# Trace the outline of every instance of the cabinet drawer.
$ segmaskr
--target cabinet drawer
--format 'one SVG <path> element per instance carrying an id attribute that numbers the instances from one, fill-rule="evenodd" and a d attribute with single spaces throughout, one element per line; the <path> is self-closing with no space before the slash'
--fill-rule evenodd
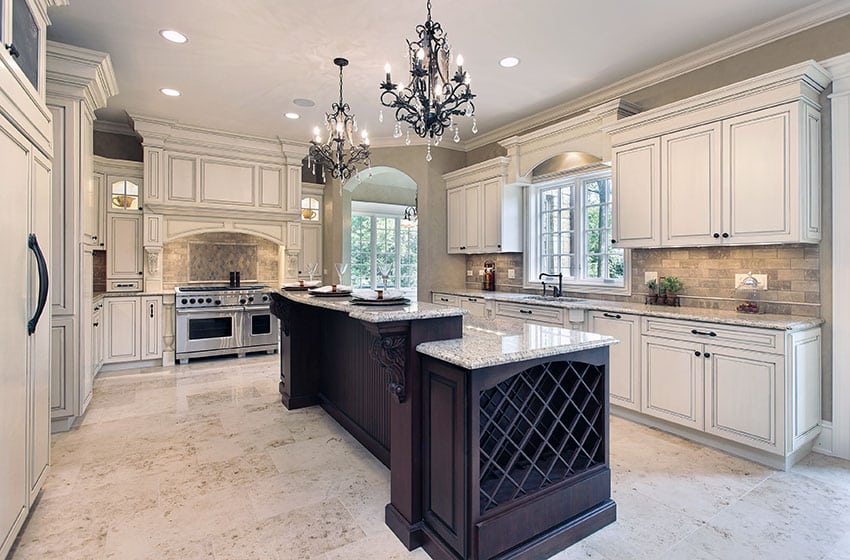
<path id="1" fill-rule="evenodd" d="M 486 303 L 484 298 L 479 297 L 459 296 L 460 304 L 461 308 L 469 311 L 471 316 L 482 317 L 486 317 Z"/>
<path id="2" fill-rule="evenodd" d="M 120 292 L 125 291 L 129 292 L 142 290 L 142 280 L 109 280 L 107 290 L 111 292 Z"/>
<path id="3" fill-rule="evenodd" d="M 785 336 L 783 331 L 726 325 L 693 321 L 668 319 L 649 317 L 644 317 L 642 331 L 644 335 L 649 335 L 723 346 L 748 350 L 755 350 L 772 353 L 783 354 Z"/>
<path id="4" fill-rule="evenodd" d="M 504 302 L 496 302 L 496 315 L 501 316 L 515 318 L 542 324 L 559 326 L 563 327 L 565 323 L 565 318 L 566 310 L 562 308 L 551 307 Z"/>
<path id="5" fill-rule="evenodd" d="M 455 295 L 448 294 L 442 293 L 432 293 L 432 303 L 440 305 L 458 307 L 460 306 L 460 300 L 459 296 Z"/>

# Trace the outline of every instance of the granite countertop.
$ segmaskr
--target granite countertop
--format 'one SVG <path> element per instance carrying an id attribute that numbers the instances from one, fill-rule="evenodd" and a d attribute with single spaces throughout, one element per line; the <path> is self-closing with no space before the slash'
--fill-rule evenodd
<path id="1" fill-rule="evenodd" d="M 513 320 L 487 320 L 466 316 L 464 320 L 463 338 L 422 343 L 417 346 L 417 351 L 424 354 L 469 370 L 544 357 L 552 356 L 611 345 L 619 342 L 610 336 L 549 326 L 526 324 Z"/>
<path id="2" fill-rule="evenodd" d="M 717 310 L 692 307 L 672 307 L 629 302 L 622 302 L 576 298 L 549 298 L 543 299 L 539 296 L 519 293 L 493 292 L 478 290 L 450 290 L 433 290 L 433 292 L 451 294 L 468 297 L 477 297 L 487 300 L 502 301 L 543 306 L 634 314 L 648 316 L 715 323 L 790 331 L 797 331 L 815 327 L 823 323 L 823 319 L 774 314 L 744 314 L 726 310 Z"/>
<path id="3" fill-rule="evenodd" d="M 302 291 L 294 291 L 276 290 L 275 292 L 285 298 L 300 303 L 347 313 L 354 319 L 372 323 L 378 323 L 460 316 L 467 314 L 467 311 L 457 308 L 451 308 L 424 302 L 412 302 L 405 304 L 386 306 L 366 306 L 353 304 L 349 297 L 317 297 Z"/>

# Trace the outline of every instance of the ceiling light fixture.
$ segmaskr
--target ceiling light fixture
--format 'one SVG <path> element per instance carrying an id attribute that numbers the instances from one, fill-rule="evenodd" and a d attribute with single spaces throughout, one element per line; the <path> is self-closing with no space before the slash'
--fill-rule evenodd
<path id="1" fill-rule="evenodd" d="M 182 33 L 175 30 L 169 29 L 159 30 L 159 34 L 165 39 L 171 42 L 179 44 L 183 44 L 188 42 L 188 37 Z"/>
<path id="2" fill-rule="evenodd" d="M 313 100 L 305 98 L 296 98 L 292 100 L 293 104 L 300 107 L 313 107 L 317 104 Z"/>
<path id="3" fill-rule="evenodd" d="M 520 62 L 519 58 L 511 56 L 502 58 L 499 62 L 499 65 L 505 68 L 511 68 L 517 66 Z"/>
<path id="4" fill-rule="evenodd" d="M 170 88 L 161 88 L 159 91 L 163 94 L 170 97 L 177 97 L 181 95 L 181 92 L 178 90 Z"/>
<path id="5" fill-rule="evenodd" d="M 284 116 L 289 119 L 295 120 L 300 118 L 300 114 L 293 112 L 286 112 Z"/>
<path id="6" fill-rule="evenodd" d="M 390 64 L 385 65 L 385 81 L 379 86 L 383 91 L 380 97 L 382 105 L 395 110 L 396 123 L 393 135 L 396 139 L 402 136 L 401 123 L 407 123 L 408 129 L 406 141 L 408 145 L 410 129 L 423 138 L 428 138 L 427 161 L 431 161 L 431 142 L 438 146 L 446 129 L 454 131 L 453 141 L 460 142 L 459 126 L 453 117 L 466 116 L 472 118 L 472 132 L 477 134 L 477 125 L 474 115 L 475 107 L 471 100 L 475 97 L 470 88 L 470 76 L 463 68 L 463 58 L 458 54 L 456 72 L 450 73 L 451 53 L 445 34 L 439 22 L 431 21 L 431 0 L 427 1 L 427 20 L 416 28 L 419 39 L 415 41 L 407 40 L 410 69 L 410 81 L 409 85 L 392 83 Z"/>
<path id="7" fill-rule="evenodd" d="M 417 221 L 418 217 L 418 191 L 415 198 L 414 204 L 405 208 L 403 215 L 403 220 L 407 221 L 411 225 Z"/>
<path id="8" fill-rule="evenodd" d="M 333 62 L 339 67 L 339 102 L 332 105 L 332 113 L 326 113 L 325 126 L 328 136 L 327 140 L 323 142 L 319 127 L 314 128 L 314 138 L 310 142 L 309 158 L 313 165 L 313 170 L 315 174 L 317 164 L 329 171 L 334 178 L 340 179 L 340 188 L 342 182 L 350 178 L 359 163 L 365 162 L 370 165 L 369 139 L 366 130 L 362 131 L 360 144 L 355 146 L 353 138 L 358 129 L 356 118 L 349 113 L 350 107 L 343 99 L 343 69 L 349 62 L 344 58 L 335 58 Z M 346 139 L 350 145 L 346 150 L 345 146 Z"/>

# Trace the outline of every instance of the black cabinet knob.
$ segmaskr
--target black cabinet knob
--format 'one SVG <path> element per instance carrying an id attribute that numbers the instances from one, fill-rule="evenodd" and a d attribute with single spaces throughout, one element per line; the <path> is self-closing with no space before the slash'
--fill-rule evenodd
<path id="1" fill-rule="evenodd" d="M 97 327 L 100 325 L 98 324 L 100 323 L 97 322 L 93 323 L 94 328 L 95 327 Z"/>
<path id="2" fill-rule="evenodd" d="M 708 352 L 707 351 L 704 355 L 705 358 L 710 358 L 711 356 L 712 355 Z"/>
<path id="3" fill-rule="evenodd" d="M 612 244 L 616 244 L 617 242 L 617 240 L 613 239 L 611 241 Z"/>
<path id="4" fill-rule="evenodd" d="M 143 275 L 143 271 L 139 271 L 138 273 L 139 275 Z"/>
<path id="5" fill-rule="evenodd" d="M 729 238 L 730 236 L 731 235 L 725 232 L 722 235 L 723 238 Z"/>
<path id="6" fill-rule="evenodd" d="M 701 352 L 699 351 L 695 351 L 694 354 L 695 356 L 699 357 L 701 354 Z"/>
<path id="7" fill-rule="evenodd" d="M 244 305 L 246 303 L 246 299 L 245 298 L 241 298 L 239 303 Z"/>
<path id="8" fill-rule="evenodd" d="M 720 234 L 715 232 L 713 235 L 714 238 L 716 239 L 720 237 Z"/>
<path id="9" fill-rule="evenodd" d="M 221 305 L 221 300 L 215 300 L 214 304 L 215 303 L 217 305 Z"/>
<path id="10" fill-rule="evenodd" d="M 500 243 L 499 245 L 498 243 L 497 248 L 501 249 L 502 245 Z"/>
<path id="11" fill-rule="evenodd" d="M 15 44 L 9 43 L 11 44 L 6 44 L 5 47 L 14 58 L 18 58 L 20 56 L 20 52 L 18 50 L 14 45 Z"/>

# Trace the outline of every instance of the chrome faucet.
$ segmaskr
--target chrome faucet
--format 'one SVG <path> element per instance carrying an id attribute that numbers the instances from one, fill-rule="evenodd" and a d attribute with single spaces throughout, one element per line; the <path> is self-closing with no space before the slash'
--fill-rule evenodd
<path id="1" fill-rule="evenodd" d="M 547 277 L 558 278 L 558 287 L 552 286 L 553 297 L 562 297 L 562 273 L 554 274 L 544 273 L 540 273 L 538 279 L 542 281 L 543 277 Z M 547 295 L 546 294 L 546 284 L 543 280 L 543 296 Z"/>

